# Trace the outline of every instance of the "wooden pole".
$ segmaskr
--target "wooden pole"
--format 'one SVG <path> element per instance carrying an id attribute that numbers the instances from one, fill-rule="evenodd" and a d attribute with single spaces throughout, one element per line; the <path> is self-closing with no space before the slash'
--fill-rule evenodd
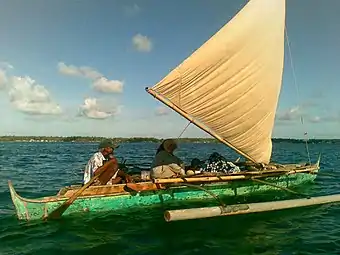
<path id="1" fill-rule="evenodd" d="M 43 216 L 43 220 L 52 219 L 57 219 L 61 217 L 62 215 L 73 203 L 82 193 L 85 190 L 89 187 L 107 171 L 114 163 L 114 161 L 109 161 L 97 170 L 98 174 L 94 176 L 81 188 L 76 192 L 67 200 L 61 205 L 52 211 L 50 214 Z"/>
<path id="2" fill-rule="evenodd" d="M 153 180 L 154 183 L 162 184 L 171 183 L 181 183 L 204 182 L 212 182 L 227 181 L 244 180 L 248 179 L 251 180 L 251 178 L 261 178 L 287 175 L 299 173 L 314 174 L 316 173 L 314 169 L 307 168 L 307 169 L 296 170 L 286 171 L 269 171 L 269 173 L 266 173 L 266 171 L 260 172 L 255 172 L 252 174 L 247 174 L 247 172 L 242 172 L 242 174 L 236 174 L 221 176 L 196 177 L 171 178 L 163 178 L 165 179 L 158 178 Z"/>
<path id="3" fill-rule="evenodd" d="M 213 207 L 197 208 L 177 210 L 168 210 L 164 212 L 164 217 L 167 222 L 174 221 L 205 218 L 220 216 L 226 216 L 244 214 L 273 211 L 278 210 L 310 206 L 333 203 L 340 202 L 340 194 L 336 194 L 334 195 L 322 196 L 307 198 L 287 200 L 267 202 L 244 204 L 234 205 L 224 206 L 226 207 L 219 206 Z"/>
<path id="4" fill-rule="evenodd" d="M 160 101 L 175 111 L 194 124 L 198 127 L 217 139 L 218 140 L 224 144 L 231 148 L 241 155 L 245 157 L 255 163 L 257 163 L 254 159 L 249 156 L 241 151 L 225 140 L 220 136 L 214 132 L 210 130 L 209 129 L 198 122 L 192 117 L 190 116 L 184 111 L 172 103 L 173 102 L 168 101 L 162 96 L 158 94 L 153 90 L 150 88 L 146 88 L 146 91 Z"/>
<path id="5" fill-rule="evenodd" d="M 183 178 L 179 178 L 159 179 L 154 179 L 154 183 L 162 184 L 169 183 L 177 183 L 196 182 L 203 182 L 222 181 L 226 181 L 239 180 L 246 179 L 246 176 L 244 175 L 238 175 L 234 176 L 224 176 L 216 177 L 195 177 Z"/>

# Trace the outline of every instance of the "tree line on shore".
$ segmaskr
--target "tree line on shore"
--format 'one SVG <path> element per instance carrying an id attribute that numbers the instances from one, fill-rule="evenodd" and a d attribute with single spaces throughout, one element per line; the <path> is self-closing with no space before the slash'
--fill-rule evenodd
<path id="1" fill-rule="evenodd" d="M 19 141 L 22 142 L 28 141 L 29 142 L 36 142 L 34 141 L 41 142 L 98 142 L 104 139 L 111 139 L 118 142 L 155 142 L 157 143 L 162 141 L 162 139 L 151 137 L 132 137 L 128 138 L 118 137 L 108 137 L 86 136 L 69 136 L 65 137 L 61 136 L 0 136 L 0 141 L 5 142 Z M 210 138 L 180 138 L 179 141 L 195 142 L 199 141 L 200 142 L 214 142 L 214 139 Z"/>
<path id="2" fill-rule="evenodd" d="M 106 138 L 112 139 L 117 142 L 122 143 L 148 142 L 161 143 L 162 139 L 151 137 L 132 137 L 128 138 L 116 137 L 108 137 L 86 136 L 69 136 L 65 137 L 61 136 L 0 136 L 0 142 L 98 142 Z M 197 143 L 221 143 L 213 138 L 177 138 L 178 142 Z M 305 140 L 296 139 L 278 138 L 272 138 L 273 142 L 281 142 L 304 143 Z M 310 139 L 308 143 L 331 142 L 335 142 L 340 140 L 336 139 L 337 140 L 331 139 L 333 140 L 325 139 Z"/>

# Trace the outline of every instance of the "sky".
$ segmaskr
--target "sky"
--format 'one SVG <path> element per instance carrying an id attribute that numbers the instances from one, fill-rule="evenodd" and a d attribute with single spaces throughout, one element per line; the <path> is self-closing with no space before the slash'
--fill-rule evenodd
<path id="1" fill-rule="evenodd" d="M 197 0 L 175 1 L 140 0 L 55 1 L 35 0 L 0 0 L 0 135 L 97 136 L 122 137 L 140 136 L 157 137 L 178 137 L 187 125 L 186 120 L 159 102 L 145 91 L 145 87 L 152 87 L 222 27 L 246 4 L 247 0 Z M 273 137 L 300 138 L 307 132 L 310 138 L 340 138 L 340 107 L 338 103 L 340 70 L 340 11 L 340 0 L 286 0 L 286 24 L 296 79 L 295 85 L 287 44 L 285 50 L 285 64 L 281 91 L 273 133 Z M 191 125 L 183 133 L 182 137 L 207 137 L 206 133 Z M 299 116 L 303 116 L 303 125 Z"/>

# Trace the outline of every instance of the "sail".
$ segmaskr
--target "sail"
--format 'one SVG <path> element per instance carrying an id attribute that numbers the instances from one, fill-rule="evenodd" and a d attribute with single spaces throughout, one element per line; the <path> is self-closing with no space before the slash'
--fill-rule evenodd
<path id="1" fill-rule="evenodd" d="M 281 87 L 284 57 L 285 0 L 250 0 L 237 15 L 190 56 L 148 91 L 161 101 L 189 119 L 195 124 L 212 135 L 250 160 L 260 163 L 269 163 L 272 151 L 272 145 L 271 136 Z"/>

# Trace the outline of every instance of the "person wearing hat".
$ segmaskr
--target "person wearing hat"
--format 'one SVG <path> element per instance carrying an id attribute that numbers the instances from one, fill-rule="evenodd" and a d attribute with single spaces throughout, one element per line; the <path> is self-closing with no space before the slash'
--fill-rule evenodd
<path id="1" fill-rule="evenodd" d="M 105 164 L 105 168 L 107 168 L 105 171 L 95 183 L 95 185 L 99 185 L 114 184 L 120 183 L 123 179 L 127 182 L 131 182 L 131 177 L 119 169 L 117 160 L 113 154 L 114 150 L 120 146 L 108 139 L 104 139 L 104 140 L 100 142 L 98 146 L 98 150 L 89 160 L 85 168 L 83 181 L 85 185 L 94 175 L 98 174 Z"/>
<path id="2" fill-rule="evenodd" d="M 166 178 L 180 176 L 185 176 L 185 167 L 183 161 L 172 153 L 178 148 L 176 141 L 173 139 L 165 139 L 159 147 L 156 154 L 151 166 L 150 176 L 153 178 Z"/>

